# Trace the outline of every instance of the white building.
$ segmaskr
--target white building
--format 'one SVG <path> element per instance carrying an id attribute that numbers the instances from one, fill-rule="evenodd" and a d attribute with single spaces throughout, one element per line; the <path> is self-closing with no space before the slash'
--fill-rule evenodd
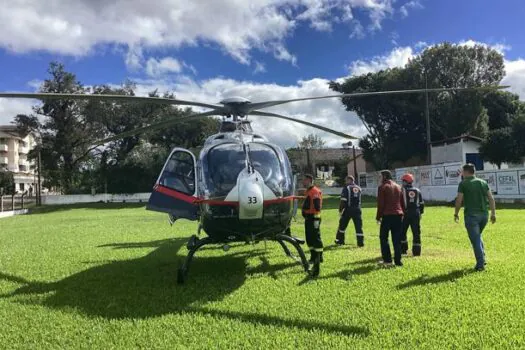
<path id="1" fill-rule="evenodd" d="M 483 160 L 479 152 L 479 149 L 483 140 L 478 137 L 467 135 L 463 135 L 458 137 L 437 141 L 431 143 L 431 158 L 432 164 L 441 164 L 446 163 L 461 162 L 462 164 L 469 163 L 476 165 L 476 170 L 494 170 L 498 169 L 496 165 Z M 523 167 L 523 164 L 509 164 L 503 163 L 500 169 L 506 169 L 518 167 Z"/>
<path id="2" fill-rule="evenodd" d="M 36 179 L 34 162 L 30 162 L 27 157 L 30 150 L 34 148 L 36 144 L 34 138 L 31 134 L 21 135 L 15 126 L 9 125 L 0 126 L 0 170 L 6 170 L 14 173 L 15 191 L 21 193 L 27 191 L 32 187 L 33 195 L 36 191 Z"/>

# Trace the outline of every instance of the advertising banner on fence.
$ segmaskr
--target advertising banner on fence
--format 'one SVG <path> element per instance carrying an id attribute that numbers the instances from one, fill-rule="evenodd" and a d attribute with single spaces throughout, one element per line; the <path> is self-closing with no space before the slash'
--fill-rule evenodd
<path id="1" fill-rule="evenodd" d="M 432 168 L 424 167 L 426 168 L 421 168 L 419 169 L 419 173 L 418 180 L 419 186 L 431 186 L 432 184 L 432 179 L 431 181 L 432 175 Z"/>
<path id="2" fill-rule="evenodd" d="M 497 192 L 497 184 L 496 177 L 497 179 L 496 172 L 478 172 L 480 173 L 476 173 L 476 176 L 480 178 L 485 180 L 488 184 L 492 192 Z"/>
<path id="3" fill-rule="evenodd" d="M 446 184 L 449 185 L 456 185 L 460 183 L 461 181 L 461 171 L 462 173 L 461 165 L 452 165 L 454 166 L 449 166 L 445 167 L 445 174 Z"/>
<path id="4" fill-rule="evenodd" d="M 520 194 L 525 195 L 525 170 L 522 170 L 518 172 L 520 192 Z"/>
<path id="5" fill-rule="evenodd" d="M 434 186 L 438 186 L 445 185 L 445 168 L 443 167 L 433 167 L 432 170 L 432 185 Z"/>
<path id="6" fill-rule="evenodd" d="M 497 177 L 497 186 L 499 195 L 510 195 L 519 194 L 518 175 L 518 171 L 501 171 L 503 172 L 498 172 Z"/>
<path id="7" fill-rule="evenodd" d="M 361 188 L 367 188 L 367 174 L 359 174 L 358 183 Z"/>

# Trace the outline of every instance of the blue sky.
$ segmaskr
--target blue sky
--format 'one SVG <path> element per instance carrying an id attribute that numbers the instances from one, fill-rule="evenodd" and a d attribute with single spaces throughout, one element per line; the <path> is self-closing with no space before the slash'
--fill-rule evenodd
<path id="1" fill-rule="evenodd" d="M 184 2 L 180 0 L 159 0 L 148 7 L 138 0 L 129 0 L 124 8 L 119 2 L 68 1 L 61 0 L 49 5 L 37 4 L 23 7 L 17 4 L 3 9 L 0 19 L 7 27 L 0 35 L 0 66 L 2 70 L 0 91 L 34 91 L 45 77 L 50 60 L 60 60 L 86 85 L 107 83 L 118 84 L 128 78 L 139 82 L 139 94 L 157 88 L 174 91 L 178 97 L 214 102 L 230 95 L 241 95 L 254 100 L 309 96 L 330 93 L 325 83 L 329 80 L 405 64 L 407 60 L 428 45 L 446 41 L 465 44 L 482 43 L 498 49 L 505 55 L 507 75 L 504 81 L 513 85 L 512 89 L 525 99 L 525 44 L 522 38 L 520 21 L 525 10 L 525 2 L 516 0 L 489 1 L 415 0 L 255 0 L 250 4 L 233 0 Z M 280 106 L 270 110 L 322 123 L 359 135 L 365 132 L 356 116 L 344 110 L 338 100 Z M 306 127 L 257 120 L 254 125 L 266 129 L 278 143 L 290 145 L 307 133 L 316 131 Z M 26 112 L 35 100 L 0 100 L 0 123 L 7 123 L 15 113 Z M 342 141 L 319 131 L 333 145 Z"/>

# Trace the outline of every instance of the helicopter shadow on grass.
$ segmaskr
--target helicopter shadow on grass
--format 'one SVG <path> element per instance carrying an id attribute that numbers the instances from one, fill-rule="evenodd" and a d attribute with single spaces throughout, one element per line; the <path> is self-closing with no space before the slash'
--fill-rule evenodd
<path id="1" fill-rule="evenodd" d="M 76 310 L 90 317 L 102 317 L 108 319 L 147 319 L 169 314 L 193 314 L 210 315 L 231 320 L 250 323 L 302 329 L 310 331 L 321 329 L 328 332 L 351 336 L 368 336 L 369 332 L 367 328 L 298 320 L 287 320 L 279 317 L 250 313 L 207 309 L 205 304 L 222 300 L 240 288 L 246 280 L 246 275 L 257 274 L 268 274 L 275 279 L 275 272 L 292 267 L 292 263 L 273 265 L 261 258 L 262 265 L 247 270 L 247 258 L 264 254 L 256 252 L 229 253 L 223 256 L 213 257 L 201 256 L 197 253 L 191 266 L 189 278 L 185 285 L 176 285 L 177 268 L 181 261 L 177 253 L 186 242 L 184 238 L 174 239 L 135 243 L 118 243 L 103 246 L 115 249 L 156 248 L 151 252 L 143 257 L 127 260 L 115 261 L 92 267 L 55 282 L 40 282 L 28 281 L 23 278 L 0 272 L 0 279 L 23 285 L 3 298 L 15 298 L 16 302 L 42 305 L 52 309 Z M 260 295 L 262 303 L 265 297 Z"/>

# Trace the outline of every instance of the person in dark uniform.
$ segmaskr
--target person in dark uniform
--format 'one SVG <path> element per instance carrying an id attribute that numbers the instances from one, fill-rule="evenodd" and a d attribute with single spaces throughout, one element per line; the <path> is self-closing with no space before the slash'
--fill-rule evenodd
<path id="1" fill-rule="evenodd" d="M 424 203 L 421 192 L 418 188 L 412 186 L 414 179 L 412 174 L 406 174 L 402 176 L 403 188 L 404 186 L 403 193 L 405 208 L 401 240 L 402 250 L 402 254 L 407 254 L 408 248 L 408 240 L 407 236 L 408 228 L 410 227 L 413 235 L 412 252 L 414 256 L 421 256 L 421 234 L 420 221 L 424 211 Z"/>
<path id="2" fill-rule="evenodd" d="M 357 245 L 360 247 L 364 247 L 364 236 L 362 226 L 361 193 L 361 188 L 355 184 L 355 180 L 353 176 L 346 176 L 346 182 L 347 186 L 343 188 L 341 195 L 339 211 L 340 215 L 339 225 L 336 237 L 335 244 L 340 245 L 345 245 L 345 231 L 348 226 L 350 220 L 353 220 L 356 234 Z"/>
<path id="3" fill-rule="evenodd" d="M 323 260 L 323 244 L 321 238 L 320 227 L 321 221 L 322 193 L 314 184 L 312 175 L 306 174 L 303 180 L 303 184 L 306 188 L 305 198 L 302 209 L 302 214 L 305 220 L 305 230 L 306 242 L 310 250 L 311 256 L 310 261 L 313 265 L 312 274 L 314 276 L 319 276 L 320 264 Z"/>

